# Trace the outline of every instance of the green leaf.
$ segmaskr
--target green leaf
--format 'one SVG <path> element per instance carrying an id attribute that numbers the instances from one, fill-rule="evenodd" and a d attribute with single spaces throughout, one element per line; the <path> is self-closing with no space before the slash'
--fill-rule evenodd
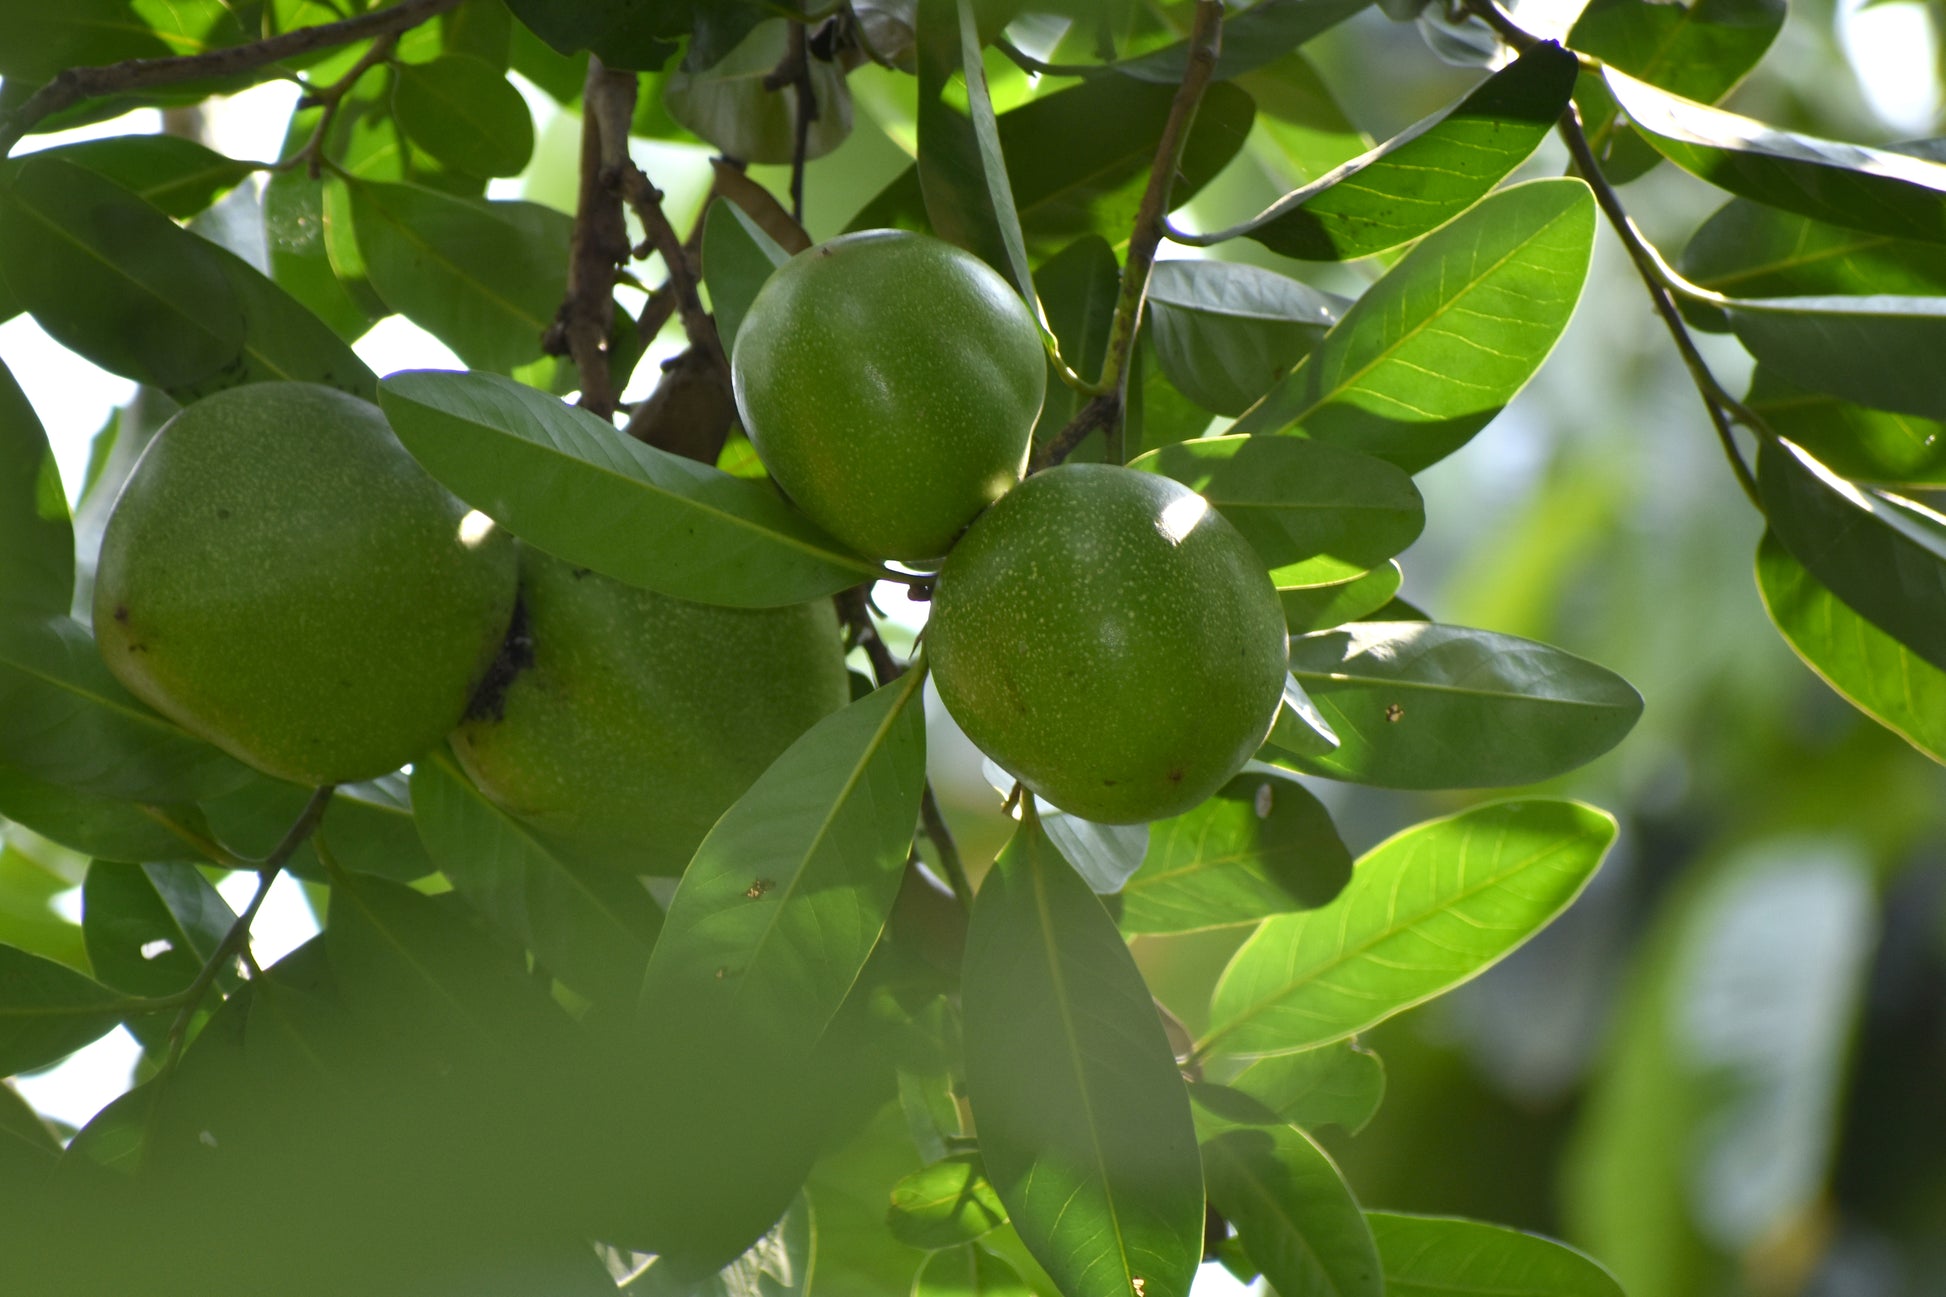
<path id="1" fill-rule="evenodd" d="M 798 113 L 796 89 L 765 85 L 787 55 L 789 22 L 773 19 L 750 30 L 725 57 L 705 69 L 692 68 L 690 61 L 670 73 L 663 85 L 662 99 L 669 118 L 726 156 L 748 163 L 790 165 L 795 155 Z M 850 134 L 853 117 L 849 88 L 842 69 L 830 60 L 812 57 L 808 69 L 816 111 L 806 137 L 805 158 L 818 159 L 838 148 Z"/>
<path id="2" fill-rule="evenodd" d="M 1570 98 L 1578 65 L 1573 55 L 1549 41 L 1534 46 L 1455 105 L 1288 195 L 1250 221 L 1198 240 L 1203 243 L 1246 235 L 1281 255 L 1316 261 L 1351 260 L 1397 247 L 1437 228 L 1478 202 L 1528 158 L 1552 128 Z"/>
<path id="3" fill-rule="evenodd" d="M 508 8 L 528 28 L 561 55 L 570 55 L 588 49 L 610 67 L 642 71 L 659 70 L 677 49 L 680 39 L 689 32 L 689 5 L 648 6 L 616 5 L 606 0 L 509 0 Z"/>
<path id="4" fill-rule="evenodd" d="M 12 1076 L 51 1064 L 107 1033 L 119 1020 L 122 996 L 61 964 L 0 944 L 0 1077 Z"/>
<path id="5" fill-rule="evenodd" d="M 1313 585 L 1278 585 L 1278 592 L 1290 631 L 1294 636 L 1330 629 L 1364 617 L 1384 607 L 1396 594 L 1402 581 L 1403 572 L 1395 560 L 1345 581 Z"/>
<path id="6" fill-rule="evenodd" d="M 1343 1039 L 1469 980 L 1503 958 L 1566 908 L 1586 885 L 1616 835 L 1615 820 L 1600 810 L 1575 802 L 1537 800 L 1494 803 L 1407 829 L 1360 858 L 1351 883 L 1332 906 L 1318 911 L 1280 916 L 1266 921 L 1230 962 L 1211 1000 L 1213 1027 L 1197 1049 L 1204 1054 L 1260 1056 L 1297 1052 Z"/>
<path id="7" fill-rule="evenodd" d="M 67 613 L 74 594 L 74 536 L 58 468 L 40 419 L 4 364 L 0 364 L 0 613 L 57 616 Z"/>
<path id="8" fill-rule="evenodd" d="M 1565 327 L 1585 280 L 1593 241 L 1595 204 L 1581 181 L 1567 178 L 1522 183 L 1494 194 L 1416 245 L 1352 307 L 1304 362 L 1235 423 L 1234 433 L 1273 433 L 1293 428 L 1312 439 L 1346 445 L 1416 472 L 1455 450 L 1492 419 L 1538 369 Z"/>
<path id="9" fill-rule="evenodd" d="M 848 553 L 782 500 L 767 482 L 746 480 L 636 442 L 597 417 L 501 376 L 421 371 L 388 376 L 379 400 L 401 441 L 438 480 L 528 542 L 563 560 L 634 585 L 698 602 L 759 607 L 805 602 L 871 579 L 880 569 Z"/>
<path id="10" fill-rule="evenodd" d="M 51 1128 L 11 1085 L 0 1084 L 0 1184 L 4 1184 L 8 1192 L 29 1191 L 30 1184 L 39 1189 L 37 1178 L 52 1168 L 62 1152 L 62 1145 Z"/>
<path id="11" fill-rule="evenodd" d="M 1488 1291 L 1499 1297 L 1623 1297 L 1623 1289 L 1599 1264 L 1575 1249 L 1537 1235 L 1473 1220 L 1370 1212 L 1366 1215 L 1384 1267 L 1385 1291 L 1392 1297 L 1473 1297 Z"/>
<path id="12" fill-rule="evenodd" d="M 925 767 L 924 708 L 916 705 L 924 672 L 914 671 L 813 726 L 795 742 L 717 822 L 681 879 L 642 983 L 639 1034 L 651 1063 L 639 1098 L 657 1155 L 643 1219 L 660 1252 L 717 1266 L 734 1257 L 777 1218 L 802 1183 L 817 1132 L 792 1116 L 806 1100 L 803 1074 L 874 947 L 899 889 L 917 818 Z"/>
<path id="13" fill-rule="evenodd" d="M 88 966 L 85 941 L 81 928 L 56 910 L 56 898 L 70 891 L 80 877 L 72 863 L 31 857 L 18 843 L 0 845 L 0 942 L 84 972 Z"/>
<path id="14" fill-rule="evenodd" d="M 249 777 L 245 767 L 142 706 L 109 675 L 88 632 L 75 621 L 61 617 L 37 620 L 0 619 L 0 716 L 0 760 L 39 778 L 101 796 L 155 803 L 193 802 L 234 789 Z"/>
<path id="15" fill-rule="evenodd" d="M 724 198 L 712 203 L 705 220 L 703 248 L 703 273 L 719 335 L 726 350 L 731 350 L 743 317 L 770 274 L 791 256 L 734 203 Z"/>
<path id="16" fill-rule="evenodd" d="M 972 911 L 962 983 L 968 1097 L 978 1124 L 984 1166 L 1023 1241 L 1068 1297 L 1186 1297 L 1201 1254 L 1203 1208 L 1200 1173 L 1186 1094 L 1147 986 L 1102 904 L 1059 856 L 1030 814 L 987 876 Z"/>
<path id="17" fill-rule="evenodd" d="M 1223 21 L 1221 49 L 1214 76 L 1224 79 L 1243 75 L 1286 54 L 1368 7 L 1372 0 L 1262 0 Z M 1114 71 L 1130 77 L 1174 86 L 1182 81 L 1187 65 L 1187 40 L 1110 65 Z"/>
<path id="18" fill-rule="evenodd" d="M 978 1245 L 969 1245 L 935 1252 L 926 1262 L 912 1288 L 911 1297 L 1032 1297 L 1033 1290 L 1007 1261 Z"/>
<path id="19" fill-rule="evenodd" d="M 336 863 L 348 870 L 411 883 L 435 873 L 435 866 L 417 837 L 403 779 L 394 774 L 379 779 L 337 788 L 314 840 L 322 840 Z M 260 858 L 270 854 L 302 812 L 313 790 L 261 776 L 233 793 L 204 802 L 202 808 L 221 843 L 241 856 Z M 288 869 L 304 878 L 320 879 L 325 871 L 310 841 L 293 854 Z"/>
<path id="20" fill-rule="evenodd" d="M 1932 419 L 1946 419 L 1946 396 L 1924 369 L 1946 346 L 1946 298 L 1874 296 L 1729 300 L 1723 303 L 1736 336 L 1762 364 L 1789 375 L 1794 383 L 1864 405 Z"/>
<path id="21" fill-rule="evenodd" d="M 1392 464 L 1330 443 L 1291 438 L 1227 436 L 1187 441 L 1140 456 L 1129 467 L 1170 477 L 1195 489 L 1252 544 L 1279 584 L 1303 585 L 1349 579 L 1378 566 L 1411 544 L 1424 528 L 1424 504 L 1409 475 Z"/>
<path id="22" fill-rule="evenodd" d="M 1731 193 L 1821 221 L 1899 238 L 1946 243 L 1946 165 L 1899 153 L 1794 133 L 1682 98 L 1610 68 L 1604 73 L 1609 91 L 1657 151 L 1687 171 Z"/>
<path id="23" fill-rule="evenodd" d="M 1677 267 L 1690 282 L 1734 298 L 1757 298 L 1862 295 L 1921 296 L 1946 294 L 1946 249 L 1937 244 L 1860 231 L 1818 221 L 1746 199 L 1733 199 L 1715 212 L 1687 241 Z"/>
<path id="24" fill-rule="evenodd" d="M 1046 320 L 1058 341 L 1062 358 L 1078 374 L 1091 380 L 1099 375 L 1106 358 L 1120 283 L 1120 266 L 1106 238 L 1090 234 L 1075 241 L 1039 265 L 1035 278 Z M 1043 444 L 1064 428 L 1089 397 L 1068 386 L 1050 366 L 1044 403 L 1034 433 L 1035 444 Z M 1131 411 L 1130 434 L 1138 430 Z M 1099 440 L 1092 437 L 1084 445 L 1100 445 Z M 1085 451 L 1071 458 L 1085 458 Z"/>
<path id="25" fill-rule="evenodd" d="M 358 247 L 373 289 L 389 305 L 436 336 L 473 368 L 505 372 L 542 356 L 542 338 L 564 297 L 573 220 L 563 213 L 529 202 L 475 199 L 411 185 L 359 181 L 348 185 Z"/>
<path id="26" fill-rule="evenodd" d="M 917 35 L 919 94 L 917 120 L 919 181 L 932 230 L 939 236 L 972 252 L 1008 280 L 1032 307 L 1037 300 L 983 65 L 972 0 L 917 0 Z M 961 78 L 968 107 L 964 116 L 945 96 L 954 76 Z"/>
<path id="27" fill-rule="evenodd" d="M 1341 742 L 1331 753 L 1294 759 L 1304 772 L 1387 787 L 1436 788 L 1515 786 L 1541 781 L 1581 765 L 1609 750 L 1628 733 L 1641 713 L 1643 699 L 1626 681 L 1598 665 L 1536 641 L 1434 622 L 1358 622 L 1341 629 L 1292 638 L 1291 670 Z"/>
<path id="28" fill-rule="evenodd" d="M 1286 674 L 1280 706 L 1274 716 L 1267 742 L 1286 753 L 1310 757 L 1326 756 L 1340 746 L 1340 739 L 1294 675 Z"/>
<path id="29" fill-rule="evenodd" d="M 1160 261 L 1152 271 L 1147 301 L 1153 341 L 1162 370 L 1179 391 L 1210 411 L 1234 416 L 1242 412 L 1310 351 L 1350 303 L 1285 276 L 1250 265 L 1195 259 Z"/>
<path id="30" fill-rule="evenodd" d="M 341 340 L 354 341 L 365 333 L 377 317 L 385 313 L 374 298 L 368 303 L 337 278 L 329 252 L 324 200 L 325 186 L 294 170 L 273 175 L 263 190 L 263 216 L 270 275 L 278 287 L 325 323 Z M 370 297 L 368 284 L 363 286 L 365 297 Z M 349 234 L 341 241 L 352 244 Z"/>
<path id="31" fill-rule="evenodd" d="M 971 1242 L 1006 1222 L 1006 1211 L 984 1174 L 977 1153 L 955 1155 L 904 1177 L 893 1189 L 886 1224 L 893 1236 L 903 1243 L 926 1250 L 949 1248 Z"/>
<path id="32" fill-rule="evenodd" d="M 1935 667 L 1946 669 L 1946 519 L 1926 507 L 1877 490 L 1846 482 L 1801 449 L 1786 442 L 1765 441 L 1758 453 L 1758 482 L 1772 532 L 1811 575 L 1861 615 Z"/>
<path id="33" fill-rule="evenodd" d="M 1237 776 L 1198 808 L 1150 826 L 1148 850 L 1140 869 L 1121 890 L 1119 924 L 1126 933 L 1183 932 L 1255 922 L 1269 915 L 1324 905 L 1337 895 L 1351 875 L 1351 857 L 1324 807 L 1302 785 L 1278 772 L 1251 770 Z"/>
<path id="34" fill-rule="evenodd" d="M 75 0 L 57 5 L 9 5 L 0 11 L 0 76 L 29 85 L 44 81 L 68 67 L 113 62 L 133 58 L 159 58 L 190 51 L 170 47 L 151 27 L 130 11 L 127 0 Z"/>
<path id="35" fill-rule="evenodd" d="M 1250 1095 L 1289 1123 L 1306 1128 L 1333 1123 L 1352 1136 L 1358 1134 L 1374 1116 L 1384 1096 L 1387 1075 L 1381 1057 L 1353 1040 L 1296 1053 L 1259 1059 L 1230 1081 L 1232 1087 Z"/>
<path id="36" fill-rule="evenodd" d="M 184 220 L 203 211 L 259 168 L 256 164 L 229 158 L 189 139 L 167 134 L 116 136 L 48 149 L 41 156 L 61 159 L 100 174 L 175 219 Z"/>
<path id="37" fill-rule="evenodd" d="M 1192 1086 L 1205 1177 L 1211 1204 L 1235 1227 L 1244 1251 L 1277 1292 L 1340 1297 L 1378 1297 L 1386 1291 L 1374 1240 L 1355 1199 L 1329 1155 L 1298 1127 L 1284 1123 L 1245 1094 L 1215 1085 Z"/>
<path id="38" fill-rule="evenodd" d="M 406 63 L 398 69 L 393 87 L 393 110 L 399 126 L 413 142 L 447 166 L 474 176 L 516 176 L 525 168 L 534 148 L 533 120 L 524 99 L 501 71 L 482 58 L 464 54 L 447 54 L 425 63 Z"/>
<path id="39" fill-rule="evenodd" d="M 188 864 L 122 864 L 99 861 L 91 863 L 83 889 L 83 926 L 90 962 L 98 979 L 106 985 L 134 996 L 161 997 L 187 990 L 222 941 L 237 916 L 195 866 Z M 237 984 L 233 969 L 224 985 Z"/>
<path id="40" fill-rule="evenodd" d="M 810 1204 L 802 1194 L 776 1224 L 743 1254 L 714 1274 L 697 1282 L 680 1268 L 657 1260 L 621 1286 L 621 1292 L 641 1297 L 802 1297 L 811 1281 L 817 1238 Z"/>
<path id="41" fill-rule="evenodd" d="M 125 801 L 82 792 L 41 779 L 13 767 L 0 765 L 0 815 L 85 856 L 127 862 L 142 862 L 201 859 L 196 852 L 140 808 Z M 194 808 L 171 807 L 170 814 L 194 822 Z"/>
<path id="42" fill-rule="evenodd" d="M 1745 404 L 1767 422 L 1773 432 L 1797 444 L 1841 477 L 1884 485 L 1946 486 L 1946 425 L 1930 419 L 1860 406 L 1836 397 L 1802 390 L 1765 365 L 1756 367 Z"/>
<path id="43" fill-rule="evenodd" d="M 1773 624 L 1800 659 L 1847 701 L 1933 758 L 1946 764 L 1946 672 L 1915 654 L 1855 611 L 1810 575 L 1773 534 L 1766 534 L 1756 553 L 1757 587 Z"/>
<path id="44" fill-rule="evenodd" d="M 443 749 L 416 762 L 411 780 L 414 817 L 430 855 L 458 891 L 500 929 L 532 950 L 541 966 L 597 1003 L 621 1003 L 638 990 L 660 918 L 646 891 L 632 877 L 587 866 L 534 836 L 530 829 L 484 798 Z"/>

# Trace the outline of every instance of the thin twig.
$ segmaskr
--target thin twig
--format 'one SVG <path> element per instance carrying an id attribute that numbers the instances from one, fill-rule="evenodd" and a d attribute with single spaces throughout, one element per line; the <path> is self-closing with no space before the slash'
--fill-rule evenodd
<path id="1" fill-rule="evenodd" d="M 715 190 L 734 204 L 785 251 L 794 254 L 810 247 L 812 241 L 802 226 L 767 189 L 750 178 L 741 166 L 730 159 L 719 157 L 712 159 Z"/>
<path id="2" fill-rule="evenodd" d="M 323 148 L 345 98 L 368 71 L 390 59 L 398 40 L 398 33 L 389 33 L 378 38 L 345 75 L 328 87 L 309 91 L 298 105 L 299 110 L 321 108 L 319 120 L 304 145 L 291 156 L 267 168 L 272 171 L 293 170 L 300 162 L 305 163 L 309 179 L 320 179 L 324 163 Z"/>
<path id="3" fill-rule="evenodd" d="M 774 93 L 789 85 L 794 91 L 794 137 L 790 184 L 791 210 L 794 220 L 801 223 L 804 215 L 804 184 L 810 128 L 820 115 L 812 78 L 806 28 L 801 23 L 790 26 L 788 51 L 775 70 L 764 79 L 764 88 Z"/>
<path id="4" fill-rule="evenodd" d="M 925 832 L 932 842 L 939 857 L 942 869 L 955 897 L 963 907 L 970 911 L 974 900 L 974 893 L 955 842 L 938 803 L 932 783 L 929 778 L 924 785 L 921 803 L 921 819 Z"/>
<path id="5" fill-rule="evenodd" d="M 1132 232 L 1099 386 L 1103 393 L 1089 401 L 1042 451 L 1037 468 L 1060 463 L 1096 426 L 1105 429 L 1109 459 L 1116 463 L 1124 462 L 1124 419 L 1131 362 L 1155 256 L 1165 232 L 1164 221 L 1194 119 L 1221 52 L 1222 0 L 1198 0 L 1183 79 L 1173 100 Z"/>
<path id="6" fill-rule="evenodd" d="M 5 156 L 40 120 L 92 98 L 205 79 L 229 78 L 246 74 L 312 51 L 406 31 L 457 5 L 461 0 L 403 0 L 399 4 L 339 22 L 301 28 L 260 41 L 181 57 L 127 60 L 107 65 L 66 69 L 32 94 L 0 126 L 0 156 Z"/>
<path id="7" fill-rule="evenodd" d="M 728 382 L 729 365 L 713 320 L 703 306 L 698 287 L 698 273 L 694 262 L 669 221 L 661 205 L 662 194 L 632 161 L 624 161 L 620 173 L 622 194 L 641 222 L 651 248 L 663 257 L 678 313 L 691 345 L 701 349 Z"/>
<path id="8" fill-rule="evenodd" d="M 549 353 L 570 355 L 580 378 L 580 406 L 605 419 L 614 415 L 619 385 L 612 371 L 608 342 L 613 320 L 613 293 L 619 267 L 627 261 L 631 250 L 619 190 L 619 169 L 615 158 L 626 159 L 626 132 L 633 113 L 638 84 L 635 73 L 611 71 L 591 54 L 585 81 L 576 215 L 572 238 L 566 296 L 543 342 Z"/>

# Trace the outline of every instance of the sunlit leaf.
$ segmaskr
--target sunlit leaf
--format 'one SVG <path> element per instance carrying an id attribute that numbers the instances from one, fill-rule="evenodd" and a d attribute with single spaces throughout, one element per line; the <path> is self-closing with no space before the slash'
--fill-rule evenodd
<path id="1" fill-rule="evenodd" d="M 1684 247 L 1677 269 L 1693 283 L 1733 298 L 1807 297 L 1850 295 L 1928 296 L 1946 294 L 1946 249 L 1935 243 L 1909 240 L 1828 224 L 1747 199 L 1732 199 L 1705 221 Z M 1647 9 L 1672 7 L 1646 4 Z"/>
<path id="2" fill-rule="evenodd" d="M 975 1243 L 935 1252 L 926 1262 L 912 1288 L 911 1297 L 1031 1297 L 1033 1290 L 1007 1261 Z"/>
<path id="3" fill-rule="evenodd" d="M 1396 561 L 1389 561 L 1371 570 L 1345 581 L 1313 585 L 1278 585 L 1278 592 L 1291 634 L 1298 635 L 1335 628 L 1350 621 L 1362 619 L 1384 607 L 1396 595 L 1404 575 Z"/>
<path id="4" fill-rule="evenodd" d="M 1623 1297 L 1623 1289 L 1601 1266 L 1579 1251 L 1549 1239 L 1497 1225 L 1470 1220 L 1374 1212 L 1366 1213 L 1384 1271 L 1385 1291 L 1393 1297 L 1472 1297 L 1487 1290 L 1499 1297 Z"/>
<path id="5" fill-rule="evenodd" d="M 936 1163 L 902 1179 L 893 1190 L 886 1223 L 892 1235 L 910 1246 L 931 1250 L 969 1243 L 1007 1221 L 1005 1210 L 985 1177 L 977 1154 L 959 1154 Z"/>
<path id="6" fill-rule="evenodd" d="M 1755 371 L 1744 404 L 1766 421 L 1772 431 L 1800 446 L 1841 477 L 1883 485 L 1946 486 L 1946 425 L 1931 419 L 1863 406 L 1832 396 L 1801 389 L 1767 366 L 1759 365 Z"/>
<path id="7" fill-rule="evenodd" d="M 1252 1096 L 1286 1121 L 1304 1128 L 1333 1123 L 1354 1136 L 1375 1116 L 1386 1088 L 1386 1071 L 1379 1056 L 1351 1039 L 1311 1050 L 1259 1059 L 1230 1081 L 1232 1087 Z"/>

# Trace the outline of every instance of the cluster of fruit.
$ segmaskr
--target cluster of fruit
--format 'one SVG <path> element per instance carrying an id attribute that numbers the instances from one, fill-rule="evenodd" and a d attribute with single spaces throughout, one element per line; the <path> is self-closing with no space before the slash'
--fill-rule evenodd
<path id="1" fill-rule="evenodd" d="M 722 811 L 804 730 L 850 697 L 838 628 L 829 602 L 756 610 L 690 604 L 571 567 L 518 542 L 451 496 L 410 458 L 374 405 L 320 386 L 275 382 L 231 389 L 191 405 L 160 432 L 125 486 L 104 537 L 95 590 L 95 628 L 108 665 L 133 692 L 184 726 L 270 774 L 312 786 L 371 779 L 414 759 L 445 735 L 482 792 L 538 828 L 643 872 L 676 873 Z M 775 272 L 752 304 L 736 340 L 732 367 L 743 424 L 774 481 L 807 515 L 862 555 L 937 572 L 926 642 L 943 702 L 976 744 L 1038 795 L 1084 818 L 1124 823 L 1177 814 L 1211 794 L 1251 756 L 1270 728 L 1287 666 L 1283 619 L 1270 581 L 1250 545 L 1194 492 L 1166 478 L 1105 465 L 1068 465 L 1022 479 L 1047 377 L 1038 328 L 1018 296 L 983 263 L 935 239 L 876 231 L 821 244 Z"/>

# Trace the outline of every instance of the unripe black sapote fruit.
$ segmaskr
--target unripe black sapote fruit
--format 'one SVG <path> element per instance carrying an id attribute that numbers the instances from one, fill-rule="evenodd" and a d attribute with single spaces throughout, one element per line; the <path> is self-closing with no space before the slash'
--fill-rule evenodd
<path id="1" fill-rule="evenodd" d="M 908 232 L 879 230 L 848 234 L 809 249 L 771 274 L 740 325 L 733 353 L 734 388 L 746 432 L 773 479 L 814 520 L 860 555 L 926 565 L 944 555 L 965 525 L 1019 481 L 1045 392 L 1046 364 L 1037 324 L 1018 294 L 980 259 L 940 240 Z"/>
<path id="2" fill-rule="evenodd" d="M 376 406 L 335 389 L 304 383 L 262 383 L 227 389 L 185 408 L 160 431 L 132 470 L 104 532 L 92 604 L 96 635 L 108 668 L 136 695 L 190 730 L 269 774 L 312 786 L 357 781 L 393 771 L 436 743 L 456 724 L 504 638 L 514 604 L 517 562 L 512 539 L 440 487 L 405 451 Z"/>
<path id="3" fill-rule="evenodd" d="M 979 518 L 955 548 L 937 578 L 926 636 L 937 689 L 949 712 L 978 747 L 1040 797 L 1082 818 L 1109 823 L 1139 822 L 1180 814 L 1216 791 L 1254 754 L 1272 726 L 1288 669 L 1288 640 L 1275 589 L 1251 545 L 1196 492 L 1168 478 L 1106 465 L 1067 465 L 1032 476 Z"/>

